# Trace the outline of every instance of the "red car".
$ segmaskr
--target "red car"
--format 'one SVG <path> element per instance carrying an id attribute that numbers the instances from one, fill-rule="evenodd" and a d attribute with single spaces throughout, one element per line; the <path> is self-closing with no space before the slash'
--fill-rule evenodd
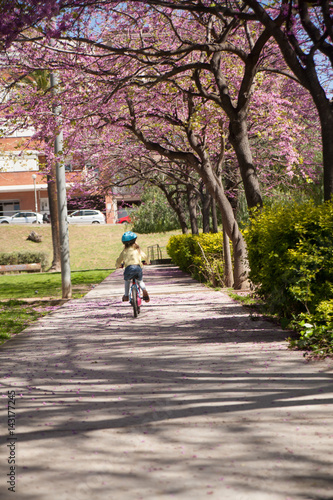
<path id="1" fill-rule="evenodd" d="M 116 222 L 116 223 L 121 224 L 126 224 L 131 223 L 131 218 L 128 213 L 125 209 L 121 209 L 117 211 L 118 218 Z"/>

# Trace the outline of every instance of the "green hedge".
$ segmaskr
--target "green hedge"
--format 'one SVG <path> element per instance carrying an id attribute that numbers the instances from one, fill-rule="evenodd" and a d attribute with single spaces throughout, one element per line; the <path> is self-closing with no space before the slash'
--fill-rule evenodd
<path id="1" fill-rule="evenodd" d="M 218 285 L 223 286 L 223 233 L 203 233 L 199 235 L 176 235 L 171 237 L 167 245 L 167 251 L 173 262 L 180 267 L 183 271 L 187 272 L 200 281 L 210 282 L 214 287 Z"/>
<path id="2" fill-rule="evenodd" d="M 313 342 L 319 331 L 320 335 L 328 338 L 328 346 L 325 350 L 333 350 L 332 322 L 333 318 L 333 206 L 331 202 L 317 206 L 309 202 L 304 204 L 294 204 L 272 207 L 264 210 L 253 220 L 249 229 L 245 231 L 250 269 L 250 279 L 256 285 L 258 293 L 269 306 L 271 311 L 281 318 L 293 320 L 293 324 L 298 326 L 301 336 L 294 345 L 316 351 L 318 355 L 325 354 L 319 342 Z"/>
<path id="3" fill-rule="evenodd" d="M 40 263 L 43 270 L 47 267 L 48 263 L 48 258 L 46 253 L 42 252 L 26 252 L 1 253 L 0 254 L 0 265 L 14 265 L 21 264 Z"/>

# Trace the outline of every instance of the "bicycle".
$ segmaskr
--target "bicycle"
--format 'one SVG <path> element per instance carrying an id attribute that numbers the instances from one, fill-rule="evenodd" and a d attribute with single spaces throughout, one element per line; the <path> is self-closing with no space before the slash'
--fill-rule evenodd
<path id="1" fill-rule="evenodd" d="M 140 307 L 142 302 L 142 298 L 141 289 L 136 277 L 135 277 L 133 278 L 132 279 L 132 283 L 130 288 L 129 301 L 133 308 L 133 313 L 135 318 L 137 317 L 140 312 Z"/>

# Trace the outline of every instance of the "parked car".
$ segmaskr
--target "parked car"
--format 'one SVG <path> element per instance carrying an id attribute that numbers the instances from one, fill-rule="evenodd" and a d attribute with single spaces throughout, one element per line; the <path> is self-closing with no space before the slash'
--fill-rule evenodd
<path id="1" fill-rule="evenodd" d="M 72 214 L 68 215 L 67 220 L 69 224 L 105 224 L 106 222 L 104 214 L 100 210 L 86 209 L 76 210 Z"/>
<path id="2" fill-rule="evenodd" d="M 117 211 L 118 220 L 117 218 L 116 223 L 120 224 L 124 224 L 131 223 L 131 218 L 128 212 L 124 209 L 121 209 Z"/>
<path id="3" fill-rule="evenodd" d="M 23 211 L 15 214 L 11 216 L 1 216 L 0 219 L 0 223 L 3 224 L 35 224 L 33 223 L 43 224 L 43 214 L 27 211 L 23 212 Z"/>

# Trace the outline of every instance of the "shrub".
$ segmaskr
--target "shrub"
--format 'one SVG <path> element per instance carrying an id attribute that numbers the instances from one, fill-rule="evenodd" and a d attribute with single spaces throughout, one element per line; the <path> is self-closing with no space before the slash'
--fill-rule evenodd
<path id="1" fill-rule="evenodd" d="M 48 258 L 46 253 L 42 252 L 15 252 L 11 253 L 0 253 L 0 265 L 14 265 L 21 264 L 40 263 L 43 270 L 47 267 L 48 262 Z"/>
<path id="2" fill-rule="evenodd" d="M 333 299 L 329 300 L 322 300 L 313 314 L 304 313 L 299 315 L 296 321 L 293 322 L 293 325 L 299 333 L 299 339 L 295 340 L 290 339 L 291 346 L 296 347 L 300 349 L 312 351 L 314 355 L 321 358 L 333 353 Z"/>
<path id="3" fill-rule="evenodd" d="M 203 233 L 199 235 L 180 235 L 172 236 L 168 242 L 167 249 L 169 255 L 175 264 L 177 264 L 182 270 L 191 274 L 198 280 L 208 282 L 215 286 L 219 285 L 223 286 L 223 233 Z"/>
<path id="4" fill-rule="evenodd" d="M 311 355 L 318 358 L 324 358 L 333 354 L 333 323 L 323 324 L 310 323 L 303 320 L 294 325 L 299 332 L 299 337 L 297 340 L 293 339 L 289 339 L 291 347 L 307 351 L 306 354 L 311 351 Z"/>
<path id="5" fill-rule="evenodd" d="M 302 349 L 306 345 L 319 345 L 317 335 L 322 336 L 331 329 L 332 321 L 333 279 L 333 205 L 330 201 L 317 207 L 311 202 L 306 203 L 275 206 L 264 210 L 252 222 L 245 234 L 245 238 L 247 243 L 250 268 L 250 278 L 257 288 L 258 293 L 265 301 L 272 312 L 277 314 L 281 318 L 294 319 L 293 324 L 297 326 L 301 336 L 298 344 L 293 343 Z M 311 325 L 312 333 L 303 329 L 305 324 Z M 311 341 L 302 342 L 311 337 Z"/>
<path id="6" fill-rule="evenodd" d="M 250 279 L 258 288 L 258 293 L 268 301 L 273 311 L 277 311 L 281 316 L 289 316 L 295 313 L 308 312 L 313 313 L 323 298 L 333 298 L 333 206 L 330 202 L 316 207 L 311 202 L 301 205 L 293 204 L 289 206 L 275 207 L 265 210 L 254 220 L 249 228 L 245 233 L 245 237 L 248 247 L 248 253 L 250 268 Z"/>

